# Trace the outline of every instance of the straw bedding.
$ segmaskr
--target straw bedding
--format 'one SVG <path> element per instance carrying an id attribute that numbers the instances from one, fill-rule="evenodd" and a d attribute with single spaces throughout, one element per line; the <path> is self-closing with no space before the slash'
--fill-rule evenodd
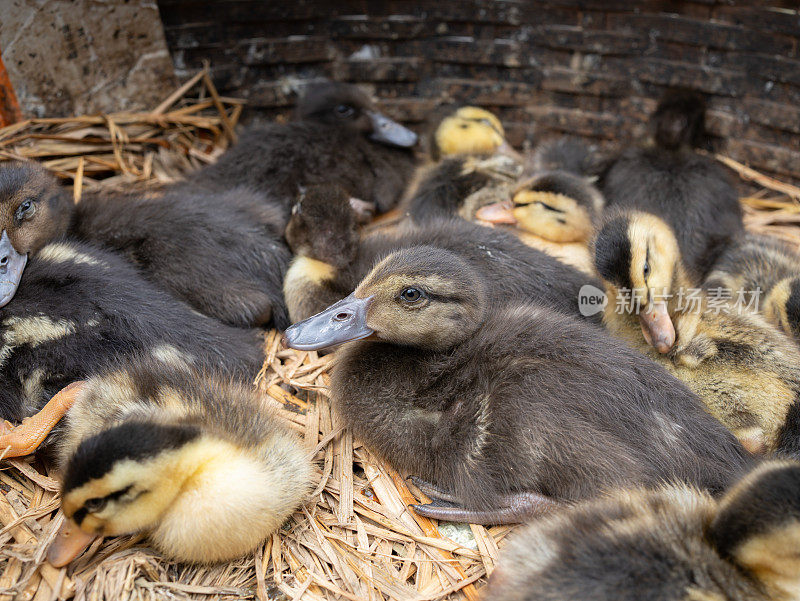
<path id="1" fill-rule="evenodd" d="M 254 381 L 266 405 L 301 437 L 302 443 L 318 462 L 318 483 L 311 497 L 280 530 L 248 557 L 218 566 L 187 566 L 164 561 L 137 536 L 96 541 L 85 555 L 68 568 L 55 569 L 45 562 L 45 553 L 64 517 L 58 512 L 58 483 L 48 475 L 47 467 L 32 458 L 0 462 L 0 601 L 69 599 L 112 600 L 141 599 L 309 599 L 397 600 L 476 599 L 511 527 L 442 526 L 412 513 L 406 505 L 428 499 L 339 427 L 328 398 L 329 371 L 335 356 L 281 349 L 277 332 L 265 333 L 265 363 Z M 0 129 L 0 159 L 36 159 L 72 184 L 77 201 L 83 190 L 101 186 L 153 185 L 173 180 L 194 167 L 211 161 L 235 139 L 234 131 L 243 103 L 219 96 L 204 70 L 150 112 L 31 120 Z M 749 229 L 779 236 L 800 248 L 800 189 L 767 177 L 722 156 L 716 157 L 746 180 L 749 192 L 742 200 Z"/>

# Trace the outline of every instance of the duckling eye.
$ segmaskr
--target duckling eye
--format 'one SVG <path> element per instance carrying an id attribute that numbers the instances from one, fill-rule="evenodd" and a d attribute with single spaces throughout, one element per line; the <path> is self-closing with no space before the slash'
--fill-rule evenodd
<path id="1" fill-rule="evenodd" d="M 465 123 L 462 123 L 458 126 L 462 129 L 468 129 L 469 127 L 469 125 Z"/>
<path id="2" fill-rule="evenodd" d="M 646 261 L 643 268 L 643 274 L 646 279 L 648 277 L 650 273 L 650 269 L 649 262 Z"/>
<path id="3" fill-rule="evenodd" d="M 18 207 L 15 214 L 15 218 L 17 221 L 21 221 L 30 217 L 34 214 L 35 210 L 35 204 L 32 199 L 28 199 L 21 203 Z"/>
<path id="4" fill-rule="evenodd" d="M 408 287 L 401 292 L 400 297 L 404 301 L 410 303 L 414 303 L 419 301 L 425 296 L 423 292 L 416 288 L 412 287 Z"/>
<path id="5" fill-rule="evenodd" d="M 343 104 L 335 106 L 335 111 L 338 117 L 344 118 L 351 117 L 356 112 L 351 106 Z"/>
<path id="6" fill-rule="evenodd" d="M 106 506 L 107 502 L 107 498 L 101 498 L 91 498 L 87 500 L 84 504 L 84 508 L 90 513 L 95 513 L 100 511 Z"/>

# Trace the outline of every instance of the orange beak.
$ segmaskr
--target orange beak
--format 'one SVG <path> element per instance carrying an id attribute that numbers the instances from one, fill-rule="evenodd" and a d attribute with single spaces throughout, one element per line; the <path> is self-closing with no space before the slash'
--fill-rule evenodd
<path id="1" fill-rule="evenodd" d="M 645 340 L 659 352 L 663 354 L 668 352 L 675 344 L 676 336 L 674 326 L 668 312 L 666 302 L 655 302 L 645 311 L 641 311 L 639 315 L 641 327 Z"/>
<path id="2" fill-rule="evenodd" d="M 507 224 L 514 225 L 518 223 L 513 213 L 513 204 L 509 201 L 505 201 L 484 206 L 477 210 L 475 215 L 477 219 L 486 222 L 496 224 Z"/>
<path id="3" fill-rule="evenodd" d="M 66 519 L 62 525 L 56 537 L 48 551 L 48 562 L 55 567 L 62 567 L 67 565 L 82 553 L 99 536 L 86 533 L 82 530 L 70 519 Z"/>

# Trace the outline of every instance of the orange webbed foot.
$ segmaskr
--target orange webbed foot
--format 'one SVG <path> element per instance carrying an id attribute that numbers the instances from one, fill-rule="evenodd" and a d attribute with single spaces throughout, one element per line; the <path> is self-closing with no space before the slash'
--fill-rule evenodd
<path id="1" fill-rule="evenodd" d="M 68 385 L 51 398 L 41 411 L 30 417 L 24 419 L 20 425 L 15 426 L 6 421 L 0 428 L 0 457 L 6 458 L 23 456 L 35 452 L 53 428 L 64 416 L 70 408 L 85 385 L 84 380 Z"/>

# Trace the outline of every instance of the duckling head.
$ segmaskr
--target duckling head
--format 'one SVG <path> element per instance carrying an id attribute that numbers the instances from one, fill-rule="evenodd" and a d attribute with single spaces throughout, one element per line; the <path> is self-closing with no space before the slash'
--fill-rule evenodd
<path id="1" fill-rule="evenodd" d="M 518 160 L 522 158 L 508 143 L 505 138 L 505 132 L 500 121 L 494 114 L 481 108 L 470 106 L 465 106 L 460 108 L 454 113 L 443 119 L 433 135 L 433 153 L 435 158 L 457 155 L 490 155 L 498 152 L 509 155 Z"/>
<path id="2" fill-rule="evenodd" d="M 285 230 L 285 238 L 290 248 L 295 255 L 307 257 L 341 268 L 352 262 L 357 252 L 359 239 L 358 216 L 369 214 L 369 203 L 349 197 L 339 186 L 325 185 L 316 185 L 307 188 L 299 193 L 291 210 L 291 215 Z"/>
<path id="3" fill-rule="evenodd" d="M 185 480 L 192 475 L 185 472 L 188 457 L 194 449 L 192 443 L 199 439 L 200 431 L 194 426 L 157 424 L 146 422 L 127 422 L 83 441 L 67 464 L 62 487 L 62 509 L 67 518 L 73 520 L 80 529 L 93 535 L 110 536 L 139 531 L 152 528 L 169 505 L 173 502 Z"/>
<path id="4" fill-rule="evenodd" d="M 396 251 L 380 261 L 350 295 L 322 312 L 288 328 L 284 336 L 284 344 L 292 348 L 307 350 L 324 348 L 345 342 L 369 337 L 374 340 L 435 351 L 446 350 L 464 341 L 479 328 L 484 319 L 487 302 L 486 288 L 480 275 L 463 259 L 451 252 L 427 246 L 420 246 Z"/>
<path id="5" fill-rule="evenodd" d="M 767 461 L 749 474 L 726 494 L 721 501 L 717 513 L 705 534 L 722 557 L 737 564 L 763 584 L 775 599 L 800 599 L 800 463 L 792 461 Z"/>
<path id="6" fill-rule="evenodd" d="M 664 95 L 650 119 L 650 125 L 657 145 L 668 150 L 676 150 L 687 147 L 698 147 L 703 146 L 707 138 L 704 125 L 706 109 L 706 102 L 703 96 L 693 91 L 685 90 L 669 90 Z"/>
<path id="7" fill-rule="evenodd" d="M 0 308 L 8 303 L 14 296 L 29 256 L 33 255 L 45 245 L 66 233 L 72 214 L 72 204 L 59 185 L 56 178 L 39 165 L 24 163 L 13 163 L 0 168 Z"/>
<path id="8" fill-rule="evenodd" d="M 551 241 L 563 243 L 587 240 L 593 230 L 593 220 L 603 203 L 601 195 L 588 179 L 561 171 L 554 171 L 540 174 L 519 186 L 514 193 L 511 202 L 496 203 L 482 207 L 476 213 L 477 219 L 491 223 L 515 225 L 521 229 Z"/>
<path id="9" fill-rule="evenodd" d="M 800 340 L 800 276 L 784 278 L 774 286 L 764 300 L 764 314 L 771 323 L 776 324 L 788 335 Z"/>
<path id="10" fill-rule="evenodd" d="M 379 112 L 372 101 L 357 86 L 338 82 L 324 82 L 310 85 L 304 91 L 298 102 L 296 113 L 297 118 L 336 127 L 344 128 L 354 133 L 368 137 L 371 141 L 402 148 L 412 148 L 417 142 L 418 138 L 415 133 Z"/>
<path id="11" fill-rule="evenodd" d="M 595 237 L 594 244 L 595 267 L 608 286 L 630 295 L 631 305 L 637 310 L 645 340 L 662 354 L 667 352 L 675 345 L 676 335 L 669 304 L 674 292 L 685 283 L 677 241 L 672 230 L 663 220 L 650 214 L 639 212 L 623 212 L 612 216 L 603 223 Z M 610 302 L 610 310 L 617 310 Z"/>

